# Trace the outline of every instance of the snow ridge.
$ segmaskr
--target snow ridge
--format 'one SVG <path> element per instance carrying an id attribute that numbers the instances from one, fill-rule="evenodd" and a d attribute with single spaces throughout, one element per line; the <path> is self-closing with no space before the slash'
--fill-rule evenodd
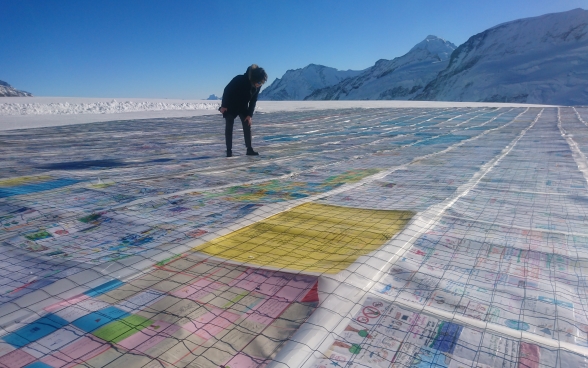
<path id="1" fill-rule="evenodd" d="M 419 100 L 532 103 L 571 105 L 588 104 L 588 89 L 586 85 L 588 81 L 588 10 L 575 9 L 570 11 L 517 20 L 498 25 L 472 37 L 453 52 L 449 65 L 414 99 Z"/>
<path id="2" fill-rule="evenodd" d="M 325 85 L 316 73 L 302 73 L 306 68 L 288 72 L 269 87 L 274 87 L 279 100 L 398 100 L 520 103 L 560 105 L 588 105 L 588 10 L 578 9 L 517 20 L 501 24 L 473 36 L 459 47 L 432 34 L 416 45 L 406 54 L 391 60 L 379 60 L 371 67 L 331 85 Z M 295 95 L 288 91 L 295 90 Z"/>
<path id="3" fill-rule="evenodd" d="M 193 103 L 189 102 L 179 103 L 153 102 L 119 101 L 114 99 L 109 102 L 73 103 L 66 102 L 62 103 L 0 103 L 0 115 L 59 115 L 82 114 L 108 114 L 130 112 L 153 111 L 176 110 L 215 110 L 220 107 L 220 103 L 216 102 L 204 103 Z"/>
<path id="4" fill-rule="evenodd" d="M 294 70 L 289 70 L 284 74 L 282 78 L 276 78 L 273 83 L 262 91 L 259 96 L 259 100 L 272 100 L 276 101 L 293 100 L 302 100 L 315 90 L 336 84 L 345 79 L 351 77 L 358 75 L 362 71 L 355 71 L 351 70 L 343 71 L 321 65 L 311 64 L 303 68 Z"/>
<path id="5" fill-rule="evenodd" d="M 416 45 L 406 54 L 391 60 L 382 59 L 376 62 L 374 66 L 367 69 L 356 77 L 348 78 L 335 85 L 313 91 L 312 93 L 305 97 L 305 100 L 411 100 L 449 64 L 449 57 L 456 47 L 453 43 L 430 34 L 426 39 Z"/>

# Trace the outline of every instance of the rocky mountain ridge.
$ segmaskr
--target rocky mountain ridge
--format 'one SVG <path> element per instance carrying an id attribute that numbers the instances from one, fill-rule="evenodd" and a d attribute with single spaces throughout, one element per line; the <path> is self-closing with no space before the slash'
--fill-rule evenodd
<path id="1" fill-rule="evenodd" d="M 421 92 L 426 85 L 433 80 L 438 73 L 447 67 L 451 53 L 457 48 L 450 42 L 430 34 L 426 39 L 416 45 L 406 54 L 391 60 L 382 59 L 376 62 L 374 66 L 367 69 L 356 77 L 348 78 L 335 85 L 316 90 L 303 99 L 307 100 L 409 100 Z"/>
<path id="2" fill-rule="evenodd" d="M 501 102 L 537 103 L 570 105 L 588 104 L 588 10 L 575 9 L 570 11 L 517 20 L 499 25 L 473 36 L 455 50 L 451 57 L 448 67 L 439 74 L 415 99 L 420 100 Z"/>
<path id="3" fill-rule="evenodd" d="M 30 97 L 33 95 L 32 94 L 28 92 L 22 91 L 16 89 L 6 82 L 0 80 L 0 97 Z"/>
<path id="4" fill-rule="evenodd" d="M 570 11 L 516 20 L 498 25 L 473 36 L 458 47 L 447 41 L 435 36 L 429 36 L 404 55 L 390 60 L 380 59 L 373 66 L 362 71 L 355 71 L 351 75 L 337 74 L 336 78 L 320 78 L 318 70 L 327 70 L 331 73 L 339 72 L 332 68 L 311 64 L 305 68 L 289 71 L 281 79 L 277 79 L 261 93 L 261 99 L 288 100 L 413 100 L 532 103 L 571 105 L 588 105 L 588 10 L 576 9 Z"/>
<path id="5" fill-rule="evenodd" d="M 276 78 L 273 83 L 264 89 L 259 96 L 259 100 L 274 100 L 278 101 L 289 100 L 302 100 L 311 93 L 318 89 L 333 85 L 345 79 L 358 75 L 362 71 L 352 71 L 354 70 L 341 71 L 334 68 L 313 64 L 311 64 L 303 68 L 294 70 L 289 70 L 284 74 L 282 78 Z"/>

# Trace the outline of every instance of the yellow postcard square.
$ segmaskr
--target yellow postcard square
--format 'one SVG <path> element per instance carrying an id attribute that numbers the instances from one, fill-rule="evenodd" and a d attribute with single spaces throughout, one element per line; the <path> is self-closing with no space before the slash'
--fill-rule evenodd
<path id="1" fill-rule="evenodd" d="M 198 246 L 195 250 L 209 255 L 258 265 L 321 273 L 336 273 L 345 269 L 359 257 L 379 248 L 401 230 L 412 217 L 413 213 L 409 211 L 381 210 L 362 209 L 311 203 L 306 203 Z"/>

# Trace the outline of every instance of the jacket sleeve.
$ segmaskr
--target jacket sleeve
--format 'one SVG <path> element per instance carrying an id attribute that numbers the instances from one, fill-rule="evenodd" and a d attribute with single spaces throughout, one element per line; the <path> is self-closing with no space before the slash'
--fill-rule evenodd
<path id="1" fill-rule="evenodd" d="M 253 117 L 253 113 L 254 113 L 258 96 L 260 88 L 256 88 L 256 90 L 253 95 L 249 103 L 248 113 L 248 117 L 249 116 Z"/>
<path id="2" fill-rule="evenodd" d="M 221 107 L 229 107 L 231 99 L 233 99 L 237 88 L 237 77 L 234 77 L 227 85 L 224 90 L 222 98 Z"/>

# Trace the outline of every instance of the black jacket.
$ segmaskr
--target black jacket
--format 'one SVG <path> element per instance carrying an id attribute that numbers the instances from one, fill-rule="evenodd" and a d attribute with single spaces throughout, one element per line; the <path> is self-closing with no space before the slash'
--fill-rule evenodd
<path id="1" fill-rule="evenodd" d="M 247 75 L 243 74 L 235 77 L 231 80 L 224 90 L 221 107 L 225 107 L 228 109 L 227 113 L 233 116 L 237 116 L 242 114 L 248 116 L 253 116 L 260 88 L 257 88 L 251 84 Z"/>

